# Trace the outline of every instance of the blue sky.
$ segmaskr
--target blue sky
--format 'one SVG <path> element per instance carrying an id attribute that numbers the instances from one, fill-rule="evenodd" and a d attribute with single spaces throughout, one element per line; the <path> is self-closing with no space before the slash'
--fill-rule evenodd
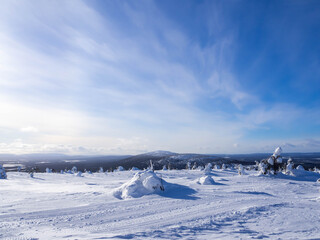
<path id="1" fill-rule="evenodd" d="M 0 10 L 0 153 L 59 152 L 73 154 L 132 154 L 161 149 L 179 152 L 218 153 L 236 153 L 269 152 L 280 144 L 286 152 L 299 152 L 320 151 L 320 1 L 172 1 L 5 1 Z"/>

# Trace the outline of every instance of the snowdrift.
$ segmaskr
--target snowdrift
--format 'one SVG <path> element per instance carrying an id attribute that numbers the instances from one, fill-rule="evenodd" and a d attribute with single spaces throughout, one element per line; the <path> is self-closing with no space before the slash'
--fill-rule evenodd
<path id="1" fill-rule="evenodd" d="M 156 175 L 153 171 L 147 170 L 145 171 L 136 173 L 132 179 L 118 188 L 114 190 L 113 195 L 117 198 L 122 199 L 133 198 L 137 198 L 141 197 L 145 195 L 152 194 L 157 192 L 164 191 L 164 189 L 163 185 L 164 181 Z"/>
<path id="2" fill-rule="evenodd" d="M 302 168 L 293 169 L 291 172 L 291 176 L 297 177 L 296 178 L 297 180 L 306 181 L 315 181 L 315 182 L 320 178 L 320 174 L 316 172 L 307 171 L 301 166 Z"/>
<path id="3" fill-rule="evenodd" d="M 202 185 L 213 185 L 215 182 L 212 177 L 207 175 L 208 176 L 204 176 L 200 178 L 199 178 L 197 182 Z"/>

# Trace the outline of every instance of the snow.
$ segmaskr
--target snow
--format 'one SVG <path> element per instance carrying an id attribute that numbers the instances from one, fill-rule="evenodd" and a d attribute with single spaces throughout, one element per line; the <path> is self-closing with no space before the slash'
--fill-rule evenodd
<path id="1" fill-rule="evenodd" d="M 298 165 L 296 169 L 302 171 L 304 171 L 305 170 L 303 166 L 302 165 Z"/>
<path id="2" fill-rule="evenodd" d="M 7 177 L 5 169 L 1 166 L 3 165 L 0 165 L 0 179 L 6 179 Z"/>
<path id="3" fill-rule="evenodd" d="M 214 177 L 215 185 L 198 185 L 197 180 L 203 176 L 203 171 L 183 170 L 174 170 L 150 172 L 125 171 L 105 173 L 82 173 L 82 177 L 78 177 L 74 174 L 42 173 L 35 173 L 34 178 L 30 178 L 28 174 L 23 172 L 7 172 L 7 180 L 0 180 L 0 239 L 260 239 L 264 238 L 275 239 L 317 239 L 320 235 L 320 194 L 319 190 L 320 184 L 316 182 L 320 177 L 319 173 L 296 169 L 292 169 L 293 175 L 287 175 L 280 173 L 276 175 L 260 175 L 255 171 L 246 171 L 246 175 L 238 175 L 237 170 L 212 170 L 210 177 Z M 139 197 L 118 198 L 113 195 L 116 190 L 124 190 L 131 184 L 136 186 Z M 153 186 L 158 186 L 160 177 L 162 177 L 165 191 L 157 190 L 153 191 Z M 124 191 L 120 191 L 121 197 Z"/>
<path id="4" fill-rule="evenodd" d="M 199 177 L 198 183 L 202 185 L 211 185 L 215 183 L 212 177 L 208 175 L 204 176 L 200 178 Z"/>
<path id="5" fill-rule="evenodd" d="M 276 157 L 280 156 L 282 152 L 282 148 L 281 147 L 277 147 L 274 152 L 273 156 Z"/>
<path id="6" fill-rule="evenodd" d="M 168 151 L 159 150 L 157 151 L 150 152 L 143 154 L 145 155 L 157 157 L 163 157 L 168 156 L 177 155 L 177 153 L 175 153 Z"/>
<path id="7" fill-rule="evenodd" d="M 163 189 L 163 180 L 156 175 L 153 171 L 147 170 L 145 171 L 136 173 L 132 179 L 114 191 L 113 195 L 118 198 L 120 199 L 135 198 L 142 197 L 142 196 L 158 192 Z"/>

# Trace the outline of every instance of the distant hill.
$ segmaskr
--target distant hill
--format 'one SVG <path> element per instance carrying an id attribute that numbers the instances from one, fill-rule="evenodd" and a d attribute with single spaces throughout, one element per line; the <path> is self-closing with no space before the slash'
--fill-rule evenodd
<path id="1" fill-rule="evenodd" d="M 50 168 L 58 171 L 72 168 L 73 166 L 77 166 L 78 169 L 82 171 L 85 169 L 92 171 L 97 171 L 101 166 L 106 170 L 110 170 L 122 165 L 126 170 L 136 166 L 140 169 L 147 168 L 150 164 L 150 160 L 152 161 L 155 169 L 161 169 L 165 165 L 168 167 L 175 169 L 184 169 L 189 161 L 192 166 L 195 163 L 203 166 L 208 163 L 223 165 L 223 163 L 228 164 L 238 164 L 249 165 L 266 158 L 271 155 L 266 153 L 246 154 L 207 154 L 185 153 L 177 153 L 166 151 L 155 151 L 132 156 L 128 155 L 109 155 L 87 156 L 79 155 L 73 156 L 61 154 L 26 154 L 22 155 L 6 154 L 0 154 L 0 164 L 4 164 L 4 167 L 9 171 L 16 170 L 18 166 L 22 166 L 22 170 L 26 171 L 36 166 L 41 171 L 45 171 L 46 168 Z M 320 168 L 320 153 L 285 153 L 283 156 L 285 161 L 291 156 L 296 165 L 302 164 L 306 170 L 315 166 Z"/>

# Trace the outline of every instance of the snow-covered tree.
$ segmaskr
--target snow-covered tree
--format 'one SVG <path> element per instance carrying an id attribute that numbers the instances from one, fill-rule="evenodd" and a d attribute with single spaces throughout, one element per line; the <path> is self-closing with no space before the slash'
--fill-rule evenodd
<path id="1" fill-rule="evenodd" d="M 154 171 L 154 168 L 152 160 L 150 160 L 150 170 L 153 171 Z"/>
<path id="2" fill-rule="evenodd" d="M 189 162 L 187 162 L 186 169 L 189 170 L 191 169 L 191 163 Z"/>
<path id="3" fill-rule="evenodd" d="M 125 169 L 124 170 L 123 166 L 118 166 L 116 170 L 117 171 L 124 171 Z"/>
<path id="4" fill-rule="evenodd" d="M 104 171 L 103 167 L 100 167 L 99 169 L 99 173 L 103 173 Z"/>
<path id="5" fill-rule="evenodd" d="M 48 168 L 46 168 L 46 173 L 52 173 L 52 169 Z"/>
<path id="6" fill-rule="evenodd" d="M 1 164 L 0 166 L 0 179 L 7 179 L 7 176 L 5 170 Z"/>
<path id="7" fill-rule="evenodd" d="M 281 147 L 277 147 L 272 155 L 267 159 L 262 160 L 259 164 L 259 172 L 262 174 L 276 174 L 277 171 L 282 171 L 284 167 L 283 164 L 283 160 L 281 156 L 282 151 Z"/>
<path id="8" fill-rule="evenodd" d="M 193 164 L 192 170 L 196 170 L 198 168 L 197 163 L 198 162 L 194 162 L 194 166 Z"/>
<path id="9" fill-rule="evenodd" d="M 76 166 L 73 166 L 71 170 L 72 173 L 77 173 L 77 171 L 78 171 Z"/>
<path id="10" fill-rule="evenodd" d="M 209 163 L 205 166 L 204 173 L 205 175 L 209 175 L 211 172 L 212 168 L 212 164 L 210 163 Z"/>
<path id="11" fill-rule="evenodd" d="M 245 171 L 244 173 L 244 168 L 242 164 L 239 164 L 238 167 L 238 174 L 240 175 L 244 175 Z"/>
<path id="12" fill-rule="evenodd" d="M 163 166 L 162 170 L 166 170 L 164 171 L 168 170 L 166 166 L 167 165 L 163 165 Z"/>
<path id="13" fill-rule="evenodd" d="M 222 169 L 225 170 L 226 168 L 226 164 L 223 163 L 222 165 Z"/>

